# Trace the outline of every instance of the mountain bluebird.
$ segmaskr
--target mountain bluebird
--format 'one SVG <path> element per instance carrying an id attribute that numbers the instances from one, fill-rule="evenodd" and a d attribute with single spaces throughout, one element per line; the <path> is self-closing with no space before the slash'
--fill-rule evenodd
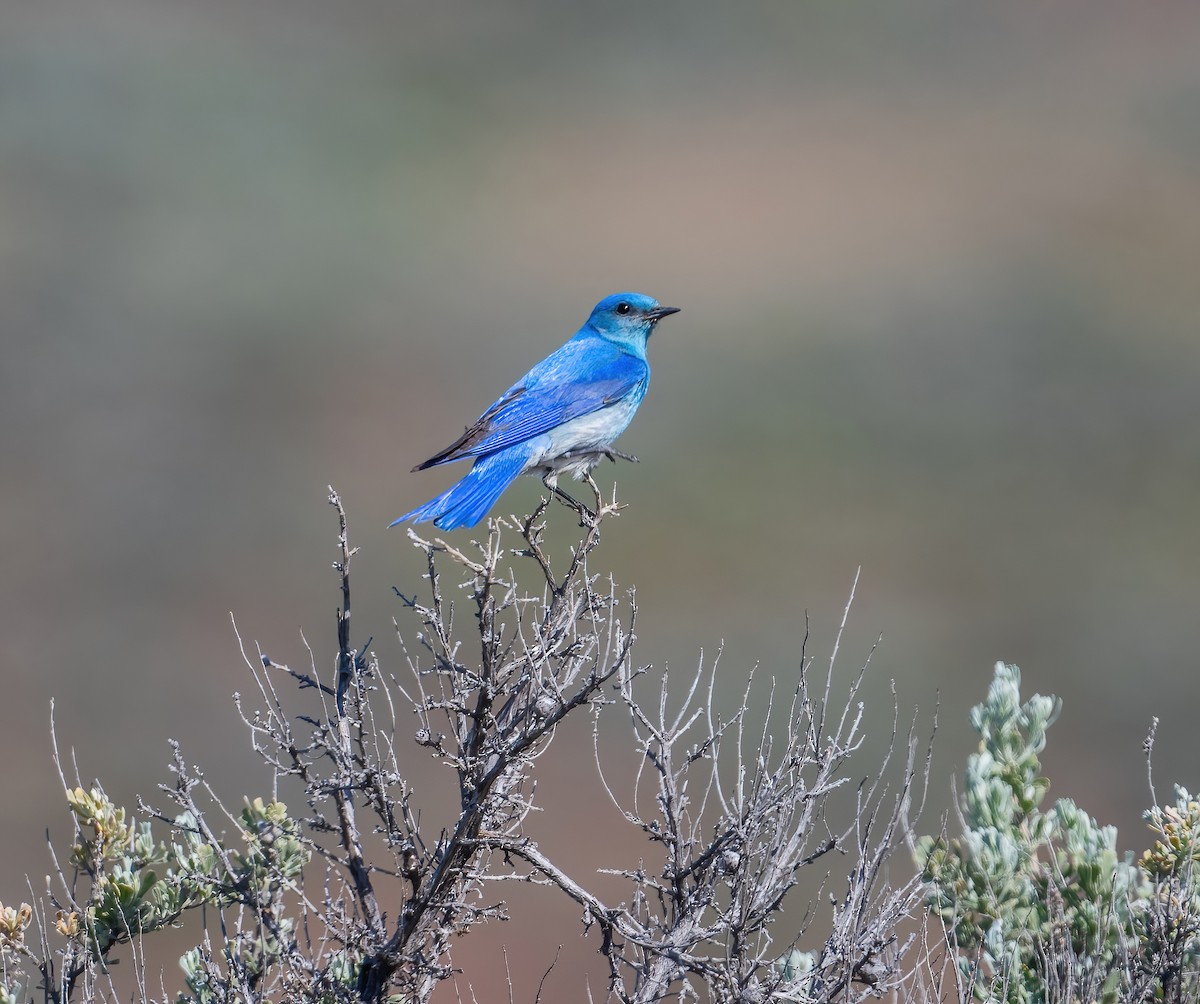
<path id="1" fill-rule="evenodd" d="M 636 459 L 613 449 L 612 443 L 629 424 L 648 388 L 650 371 L 646 358 L 647 340 L 658 321 L 680 309 L 660 306 L 652 297 L 636 293 L 619 293 L 600 300 L 576 335 L 537 365 L 493 403 L 456 442 L 412 470 L 416 471 L 471 457 L 473 468 L 446 492 L 391 523 L 432 521 L 443 530 L 474 526 L 487 514 L 504 490 L 522 473 L 538 473 L 548 489 L 582 511 L 581 505 L 557 487 L 557 479 L 563 472 L 588 481 L 600 499 L 591 471 L 604 458 Z"/>

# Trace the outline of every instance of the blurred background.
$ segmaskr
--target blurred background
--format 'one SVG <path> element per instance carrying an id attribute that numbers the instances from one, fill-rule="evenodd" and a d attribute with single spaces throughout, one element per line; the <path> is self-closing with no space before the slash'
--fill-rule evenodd
<path id="1" fill-rule="evenodd" d="M 722 701 L 734 702 L 749 672 L 794 681 L 806 613 L 810 654 L 826 661 L 857 567 L 863 570 L 836 672 L 844 684 L 883 634 L 868 677 L 866 773 L 890 730 L 892 680 L 902 716 L 940 717 L 926 827 L 934 829 L 976 739 L 965 722 L 1000 658 L 1022 666 L 1026 692 L 1057 692 L 1066 704 L 1044 759 L 1053 790 L 1120 828 L 1119 847 L 1141 851 L 1149 793 L 1140 742 L 1159 715 L 1155 782 L 1197 785 L 1200 591 L 1200 9 L 1194 5 L 705 2 L 576 4 L 506 0 L 299 2 L 7 0 L 0 12 L 0 610 L 3 902 L 19 901 L 49 868 L 45 831 L 61 848 L 71 833 L 50 754 L 50 699 L 61 745 L 119 801 L 157 794 L 174 737 L 229 801 L 270 791 L 230 698 L 253 687 L 231 624 L 281 662 L 305 664 L 304 632 L 323 670 L 334 665 L 336 523 L 325 485 L 341 490 L 355 542 L 354 629 L 388 668 L 402 668 L 391 620 L 413 629 L 390 589 L 420 590 L 421 559 L 391 519 L 445 488 L 462 470 L 408 473 L 577 327 L 601 295 L 635 288 L 681 308 L 652 338 L 653 389 L 620 445 L 643 463 L 599 470 L 630 508 L 607 527 L 598 563 L 638 591 L 639 661 L 688 669 L 721 647 Z M 565 949 L 549 991 L 578 1000 L 581 971 L 603 986 L 595 940 L 577 938 L 575 909 L 545 895 L 524 915 L 463 942 L 454 958 L 484 991 L 510 964 L 518 999 L 530 999 L 555 952 L 535 928 L 552 924 Z M 549 845 L 583 875 L 646 850 L 599 799 L 584 734 L 566 734 L 540 763 L 544 800 L 562 799 L 569 812 L 540 822 Z M 414 769 L 433 806 L 448 806 L 439 775 L 414 748 Z M 540 490 L 530 478 L 504 496 L 504 510 L 527 511 Z M 552 510 L 552 540 L 565 547 L 574 524 Z"/>

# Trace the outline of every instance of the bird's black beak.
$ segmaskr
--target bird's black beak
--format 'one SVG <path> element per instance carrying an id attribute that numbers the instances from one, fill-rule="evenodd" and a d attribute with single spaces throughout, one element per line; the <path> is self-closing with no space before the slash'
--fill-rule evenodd
<path id="1" fill-rule="evenodd" d="M 681 308 L 673 307 L 664 307 L 660 306 L 646 312 L 645 316 L 655 323 L 665 317 L 675 313 L 680 312 Z"/>

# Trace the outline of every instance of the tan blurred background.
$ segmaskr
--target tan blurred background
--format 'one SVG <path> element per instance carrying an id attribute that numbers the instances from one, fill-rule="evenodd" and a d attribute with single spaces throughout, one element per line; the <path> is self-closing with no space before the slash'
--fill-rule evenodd
<path id="1" fill-rule="evenodd" d="M 863 576 L 839 666 L 847 678 L 882 631 L 868 694 L 872 730 L 887 732 L 892 678 L 904 713 L 941 704 L 930 827 L 975 742 L 965 723 L 998 658 L 1021 664 L 1027 691 L 1058 692 L 1066 702 L 1045 758 L 1054 789 L 1119 828 L 1122 849 L 1145 845 L 1139 812 L 1149 799 L 1140 745 L 1153 715 L 1161 716 L 1155 780 L 1197 785 L 1197 627 L 1200 611 L 1200 8 L 1193 5 L 697 2 L 570 5 L 502 0 L 322 3 L 7 0 L 0 15 L 0 532 L 3 536 L 0 899 L 10 902 L 46 872 L 45 828 L 61 846 L 70 833 L 50 758 L 49 701 L 55 698 L 60 742 L 120 800 L 156 794 L 174 737 L 232 801 L 269 790 L 229 696 L 251 688 L 229 619 L 279 661 L 304 662 L 303 630 L 325 669 L 333 663 L 335 524 L 324 486 L 341 489 L 357 545 L 354 630 L 398 670 L 392 588 L 419 589 L 419 557 L 389 520 L 444 488 L 456 471 L 408 474 L 615 290 L 638 289 L 685 309 L 652 338 L 653 389 L 622 444 L 644 463 L 600 471 L 631 508 L 607 529 L 602 562 L 639 593 L 640 660 L 687 668 L 725 642 L 721 673 L 731 702 L 750 668 L 793 680 L 804 611 L 812 618 L 810 652 L 826 658 L 856 567 Z M 509 948 L 517 999 L 530 999 L 554 951 L 531 928 L 550 923 L 565 946 L 553 993 L 577 1000 L 582 966 L 601 987 L 594 943 L 578 940 L 575 910 L 546 896 L 522 919 L 464 943 L 455 959 L 488 987 Z M 571 820 L 545 837 L 582 872 L 640 851 L 613 811 L 599 809 L 589 752 L 569 734 L 541 763 L 545 796 L 572 803 Z M 505 508 L 526 509 L 539 495 L 532 479 L 507 493 Z M 438 780 L 413 753 L 432 805 Z"/>

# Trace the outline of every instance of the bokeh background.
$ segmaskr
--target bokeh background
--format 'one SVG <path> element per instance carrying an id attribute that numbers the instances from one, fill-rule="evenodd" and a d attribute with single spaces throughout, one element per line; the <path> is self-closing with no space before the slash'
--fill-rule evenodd
<path id="1" fill-rule="evenodd" d="M 1139 811 L 1150 800 L 1140 742 L 1159 715 L 1155 781 L 1197 784 L 1200 602 L 1200 8 L 1193 5 L 708 2 L 565 4 L 511 0 L 300 2 L 6 0 L 0 13 L 0 650 L 1 900 L 17 900 L 48 871 L 45 831 L 61 846 L 71 832 L 50 755 L 50 700 L 55 699 L 59 744 L 121 801 L 156 794 L 174 737 L 231 801 L 269 790 L 230 700 L 252 686 L 230 623 L 280 661 L 304 663 L 303 630 L 323 668 L 333 664 L 336 526 L 325 485 L 342 491 L 356 545 L 354 626 L 387 666 L 400 667 L 391 588 L 420 589 L 420 558 L 390 520 L 448 485 L 455 471 L 408 473 L 579 324 L 601 295 L 632 287 L 684 308 L 653 336 L 654 387 L 621 445 L 644 462 L 600 471 L 631 508 L 606 529 L 602 561 L 640 598 L 639 659 L 684 668 L 724 645 L 720 674 L 731 702 L 750 670 L 794 680 L 806 613 L 812 654 L 826 659 L 857 567 L 863 572 L 838 667 L 847 680 L 883 634 L 868 680 L 868 723 L 877 737 L 889 732 L 893 679 L 902 713 L 940 714 L 927 826 L 950 805 L 950 782 L 974 746 L 966 710 L 983 696 L 995 659 L 1021 664 L 1026 691 L 1057 692 L 1066 703 L 1045 758 L 1054 789 L 1120 829 L 1121 848 L 1145 846 Z M 566 946 L 550 990 L 578 1000 L 580 972 L 603 973 L 572 909 L 546 896 L 524 917 L 464 942 L 455 958 L 485 991 L 509 958 L 518 999 L 530 999 L 554 953 L 540 927 Z M 597 797 L 588 745 L 567 734 L 541 763 L 543 792 L 567 809 L 538 825 L 578 870 L 621 862 L 641 847 Z M 540 494 L 532 479 L 507 494 L 504 508 L 525 511 Z M 437 778 L 414 750 L 414 769 L 438 806 Z M 572 526 L 552 512 L 560 547 Z"/>

